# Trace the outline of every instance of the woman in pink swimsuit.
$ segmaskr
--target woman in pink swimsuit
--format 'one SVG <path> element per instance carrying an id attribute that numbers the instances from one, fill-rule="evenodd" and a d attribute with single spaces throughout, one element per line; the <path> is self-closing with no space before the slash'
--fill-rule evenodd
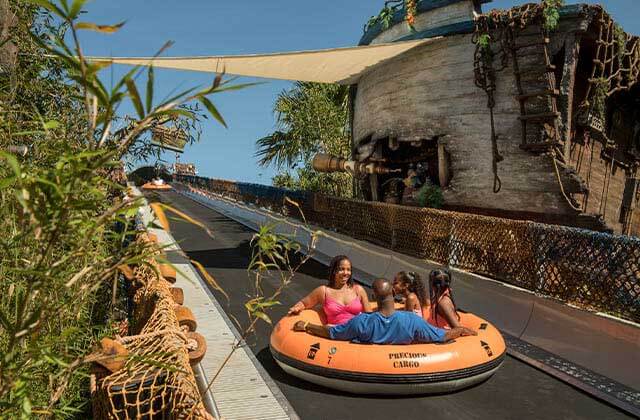
<path id="1" fill-rule="evenodd" d="M 393 282 L 394 294 L 402 296 L 404 298 L 405 310 L 413 312 L 418 316 L 423 317 L 423 308 L 426 309 L 429 305 L 429 295 L 424 283 L 419 275 L 414 272 L 399 271 L 395 276 Z"/>
<path id="2" fill-rule="evenodd" d="M 362 286 L 354 284 L 351 274 L 352 270 L 350 260 L 345 255 L 340 255 L 333 258 L 330 264 L 329 271 L 329 283 L 325 286 L 319 286 L 289 309 L 288 315 L 296 314 L 305 309 L 312 308 L 321 303 L 327 320 L 327 324 L 332 325 L 336 325 L 345 323 L 355 316 L 362 312 L 371 312 L 371 306 L 366 293 Z"/>

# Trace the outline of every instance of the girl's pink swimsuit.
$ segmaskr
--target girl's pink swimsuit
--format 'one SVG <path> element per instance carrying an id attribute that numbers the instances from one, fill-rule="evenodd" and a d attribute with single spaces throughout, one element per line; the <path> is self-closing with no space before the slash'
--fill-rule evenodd
<path id="1" fill-rule="evenodd" d="M 325 287 L 325 294 L 324 298 L 323 309 L 327 319 L 327 323 L 334 325 L 342 324 L 347 322 L 357 315 L 363 312 L 363 305 L 358 295 L 348 304 L 344 305 L 327 295 L 327 290 Z"/>

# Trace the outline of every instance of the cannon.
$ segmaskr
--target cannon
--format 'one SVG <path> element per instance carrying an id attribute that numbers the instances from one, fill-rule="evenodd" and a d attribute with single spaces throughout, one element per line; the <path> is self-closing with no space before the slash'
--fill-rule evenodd
<path id="1" fill-rule="evenodd" d="M 313 169 L 319 172 L 331 173 L 332 172 L 347 172 L 354 175 L 365 174 L 387 174 L 401 172 L 401 169 L 390 169 L 376 163 L 362 163 L 355 161 L 337 157 L 327 154 L 319 153 L 314 156 L 312 163 Z"/>

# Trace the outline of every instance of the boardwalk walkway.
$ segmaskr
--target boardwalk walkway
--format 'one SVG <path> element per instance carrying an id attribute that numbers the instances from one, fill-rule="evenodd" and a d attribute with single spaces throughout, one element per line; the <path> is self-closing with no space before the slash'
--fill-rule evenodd
<path id="1" fill-rule="evenodd" d="M 257 361 L 253 353 L 244 346 L 236 350 L 211 387 L 215 402 L 222 418 L 227 420 L 236 419 L 274 420 L 295 419 L 299 418 L 275 384 Z M 207 352 L 201 363 L 207 384 L 211 380 L 230 351 L 239 333 L 209 289 L 206 282 L 182 252 L 172 235 L 159 228 L 149 230 L 156 234 L 160 243 L 166 247 L 165 252 L 170 262 L 176 267 L 177 275 L 176 286 L 183 289 L 185 305 L 191 309 L 198 323 L 197 331 L 207 339 Z M 151 216 L 146 212 L 147 223 Z"/>

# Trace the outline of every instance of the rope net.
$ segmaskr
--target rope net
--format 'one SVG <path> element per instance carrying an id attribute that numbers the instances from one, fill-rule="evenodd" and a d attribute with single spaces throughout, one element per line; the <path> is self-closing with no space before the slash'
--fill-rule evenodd
<path id="1" fill-rule="evenodd" d="M 617 92 L 630 90 L 638 81 L 640 74 L 640 37 L 625 33 L 621 28 L 601 6 L 597 5 L 588 7 L 593 16 L 592 21 L 593 31 L 598 34 L 596 41 L 596 49 L 593 57 L 591 75 L 589 79 L 584 101 L 580 105 L 578 119 L 581 124 L 586 125 L 599 136 L 604 136 L 606 141 L 611 142 L 604 135 L 607 110 L 606 100 Z"/>
<path id="2" fill-rule="evenodd" d="M 117 337 L 116 341 L 124 345 L 128 352 L 125 366 L 116 372 L 110 373 L 96 374 L 94 388 L 92 392 L 94 417 L 102 419 L 134 419 L 211 418 L 205 410 L 201 400 L 196 381 L 190 366 L 185 332 L 179 326 L 174 309 L 175 304 L 169 288 L 170 284 L 160 275 L 158 264 L 151 259 L 134 268 L 135 279 L 132 283 L 140 286 L 132 296 L 133 306 L 131 336 Z M 142 240 L 144 233 L 139 235 L 138 240 Z"/>
<path id="3" fill-rule="evenodd" d="M 195 188 L 299 218 L 298 209 L 283 198 L 288 197 L 299 204 L 308 222 L 415 257 L 485 275 L 586 309 L 606 312 L 640 323 L 640 239 L 631 237 L 599 233 L 581 229 L 425 208 L 410 207 L 378 202 L 369 202 L 325 196 L 320 194 L 292 191 L 267 186 L 190 176 L 177 176 L 177 180 Z"/>

